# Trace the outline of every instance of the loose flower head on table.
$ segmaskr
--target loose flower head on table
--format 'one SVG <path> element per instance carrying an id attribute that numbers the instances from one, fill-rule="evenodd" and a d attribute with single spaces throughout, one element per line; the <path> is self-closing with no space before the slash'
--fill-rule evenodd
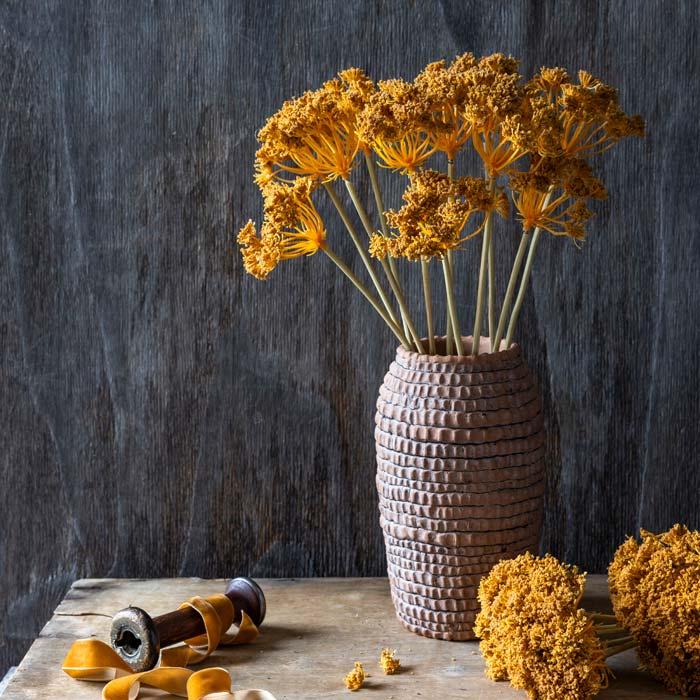
<path id="1" fill-rule="evenodd" d="M 644 124 L 640 116 L 629 116 L 620 108 L 616 90 L 582 70 L 574 80 L 562 68 L 544 68 L 528 82 L 520 76 L 516 59 L 497 54 L 479 59 L 466 53 L 447 65 L 443 60 L 428 65 L 412 82 L 396 79 L 374 83 L 358 68 L 347 69 L 318 89 L 288 101 L 260 129 L 255 178 L 264 199 L 264 220 L 258 231 L 251 220 L 239 231 L 238 240 L 247 272 L 264 280 L 280 262 L 321 251 L 352 281 L 406 349 L 436 354 L 431 275 L 435 266 L 441 267 L 448 312 L 445 324 L 447 354 L 465 354 L 453 281 L 460 270 L 455 254 L 480 237 L 480 266 L 473 316 L 473 355 L 479 352 L 481 334 L 487 334 L 492 352 L 511 344 L 542 232 L 580 242 L 585 238 L 585 225 L 592 215 L 587 202 L 606 198 L 605 186 L 594 174 L 589 160 L 628 136 L 643 136 Z M 499 312 L 496 303 L 494 238 L 497 220 L 508 220 L 513 208 L 521 229 L 521 236 Z M 313 204 L 319 190 L 325 190 L 352 240 L 370 283 L 369 287 L 337 253 L 329 229 Z M 423 284 L 426 344 L 404 294 L 396 263 L 399 258 L 419 264 Z M 407 180 L 401 209 L 385 209 L 377 164 Z M 374 221 L 352 182 L 352 171 L 363 163 L 368 170 L 374 199 Z M 455 176 L 455 161 L 470 147 L 483 164 L 483 173 L 467 177 Z M 341 180 L 367 236 L 361 237 L 336 186 Z"/>

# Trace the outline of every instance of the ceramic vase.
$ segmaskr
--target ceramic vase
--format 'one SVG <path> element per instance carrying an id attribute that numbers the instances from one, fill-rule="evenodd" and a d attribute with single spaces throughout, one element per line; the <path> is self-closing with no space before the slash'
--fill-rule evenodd
<path id="1" fill-rule="evenodd" d="M 544 482 L 544 436 L 540 392 L 518 344 L 493 354 L 483 339 L 479 356 L 471 357 L 472 338 L 464 338 L 465 356 L 420 355 L 400 347 L 379 391 L 376 418 L 377 489 L 392 597 L 398 619 L 409 629 L 424 636 L 449 640 L 473 640 L 473 622 L 478 609 L 477 593 L 479 581 L 499 560 L 537 549 L 542 521 Z M 444 351 L 444 339 L 437 339 L 437 352 Z"/>

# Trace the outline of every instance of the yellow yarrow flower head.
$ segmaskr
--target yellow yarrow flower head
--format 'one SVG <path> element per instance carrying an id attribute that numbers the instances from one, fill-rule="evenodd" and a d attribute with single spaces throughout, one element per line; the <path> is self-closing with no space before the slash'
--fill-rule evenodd
<path id="1" fill-rule="evenodd" d="M 607 198 L 607 193 L 601 181 L 593 175 L 589 164 L 585 160 L 568 158 L 561 156 L 556 158 L 534 158 L 530 170 L 526 172 L 512 172 L 508 180 L 513 194 L 513 200 L 524 231 L 540 228 L 556 236 L 567 236 L 576 242 L 585 239 L 585 224 L 594 215 L 587 205 L 585 200 L 598 200 Z"/>
<path id="2" fill-rule="evenodd" d="M 311 193 L 316 185 L 312 178 L 298 178 L 290 185 L 274 182 L 267 185 L 264 191 L 264 218 L 259 237 L 252 221 L 248 221 L 241 229 L 237 238 L 246 271 L 259 279 L 266 279 L 270 273 L 281 261 L 314 254 L 325 246 L 326 232 L 324 224 L 311 199 Z"/>
<path id="3" fill-rule="evenodd" d="M 465 117 L 465 109 L 469 91 L 469 72 L 478 64 L 472 53 L 465 53 L 455 58 L 449 66 L 442 60 L 429 64 L 419 73 L 414 82 L 417 89 L 423 97 L 427 109 L 432 112 L 433 118 L 430 136 L 435 150 L 445 153 L 449 161 L 454 159 L 456 154 L 468 140 L 471 132 L 471 125 Z"/>
<path id="4" fill-rule="evenodd" d="M 518 61 L 502 54 L 494 54 L 483 58 L 469 72 L 469 90 L 465 106 L 465 117 L 471 125 L 472 144 L 480 157 L 489 176 L 497 176 L 526 154 L 531 144 L 532 136 L 530 126 L 522 110 L 524 95 L 521 76 L 518 72 Z"/>
<path id="5" fill-rule="evenodd" d="M 375 233 L 370 237 L 369 248 L 369 252 L 372 257 L 383 261 L 391 252 L 391 245 L 392 239 L 386 237 L 380 233 Z"/>
<path id="6" fill-rule="evenodd" d="M 461 178 L 453 180 L 443 174 L 429 169 L 411 174 L 410 182 L 403 195 L 404 204 L 400 210 L 386 212 L 386 218 L 389 225 L 397 231 L 397 235 L 380 245 L 378 240 L 372 240 L 372 250 L 376 257 L 382 257 L 376 253 L 388 252 L 393 256 L 416 260 L 443 256 L 447 251 L 455 248 L 481 231 L 483 222 L 465 234 L 464 229 L 473 215 L 495 209 L 502 211 L 505 199 L 500 192 L 492 193 L 487 182 L 478 178 Z"/>
<path id="7" fill-rule="evenodd" d="M 237 237 L 237 241 L 240 248 L 245 270 L 250 274 L 258 279 L 265 280 L 279 262 L 281 257 L 279 246 L 279 237 L 269 227 L 263 226 L 260 235 L 258 237 L 253 220 L 249 220 L 240 230 Z"/>
<path id="8" fill-rule="evenodd" d="M 532 700 L 587 700 L 607 685 L 608 671 L 605 662 L 605 650 L 587 613 L 578 607 L 582 596 L 585 577 L 575 568 L 561 563 L 551 556 L 539 558 L 526 554 L 513 559 L 500 562 L 481 582 L 479 590 L 481 609 L 476 618 L 475 631 L 481 639 L 480 648 L 486 663 L 486 675 L 494 680 L 508 680 L 513 687 L 525 690 Z"/>
<path id="9" fill-rule="evenodd" d="M 644 136 L 644 122 L 639 115 L 629 116 L 620 108 L 617 91 L 585 71 L 579 71 L 577 83 L 571 82 L 565 69 L 543 67 L 540 72 L 527 83 L 525 91 L 530 101 L 528 109 L 532 111 L 533 127 L 538 133 L 538 152 L 542 155 L 556 155 L 556 150 L 568 157 L 588 157 L 607 150 L 623 138 L 630 136 Z"/>
<path id="10" fill-rule="evenodd" d="M 396 657 L 396 650 L 393 650 L 386 648 L 382 649 L 379 664 L 386 675 L 392 675 L 397 673 L 400 668 L 400 659 Z"/>
<path id="11" fill-rule="evenodd" d="M 431 134 L 438 128 L 430 104 L 425 95 L 415 84 L 399 79 L 379 81 L 376 91 L 370 98 L 358 118 L 357 125 L 358 139 L 372 148 L 379 157 L 381 166 L 405 173 L 411 173 L 417 170 L 436 150 L 431 140 Z"/>
<path id="12" fill-rule="evenodd" d="M 506 117 L 517 113 L 522 101 L 521 77 L 518 71 L 518 62 L 513 58 L 497 53 L 480 59 L 468 72 L 468 95 L 465 107 L 466 117 L 472 124 L 475 131 L 483 133 L 494 130 Z"/>
<path id="13" fill-rule="evenodd" d="M 619 547 L 609 568 L 610 591 L 615 613 L 622 624 L 630 630 L 638 644 L 637 649 L 641 663 L 671 692 L 687 696 L 700 695 L 700 533 L 677 524 L 668 531 L 658 535 L 641 530 L 641 544 L 631 537 Z"/>
<path id="14" fill-rule="evenodd" d="M 348 177 L 359 149 L 363 145 L 358 138 L 356 127 L 357 116 L 374 91 L 374 84 L 360 69 L 354 68 L 341 72 L 337 78 L 326 82 L 322 87 L 285 102 L 280 110 L 269 119 L 257 135 L 261 145 L 256 155 L 257 182 L 262 186 L 286 172 L 295 175 L 310 176 L 325 180 Z"/>
<path id="15" fill-rule="evenodd" d="M 365 673 L 362 664 L 356 661 L 354 664 L 354 669 L 346 675 L 344 681 L 347 689 L 351 691 L 359 690 L 363 685 L 365 678 Z"/>

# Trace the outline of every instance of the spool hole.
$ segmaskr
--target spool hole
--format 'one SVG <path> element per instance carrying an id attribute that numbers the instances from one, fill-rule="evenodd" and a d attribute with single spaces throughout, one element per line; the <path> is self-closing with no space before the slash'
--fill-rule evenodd
<path id="1" fill-rule="evenodd" d="M 141 646 L 141 641 L 130 629 L 121 630 L 116 640 L 115 645 L 127 656 L 133 656 L 137 654 Z"/>

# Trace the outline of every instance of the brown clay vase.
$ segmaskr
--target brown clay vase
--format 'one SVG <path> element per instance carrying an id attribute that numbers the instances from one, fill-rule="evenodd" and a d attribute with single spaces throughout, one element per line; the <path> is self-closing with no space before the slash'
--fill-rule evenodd
<path id="1" fill-rule="evenodd" d="M 420 355 L 400 347 L 379 391 L 375 429 L 380 520 L 384 535 L 392 597 L 398 618 L 409 629 L 424 636 L 449 640 L 473 640 L 473 622 L 478 609 L 477 592 L 480 578 L 499 560 L 537 549 L 542 519 L 544 484 L 544 433 L 539 390 L 517 344 L 497 353 L 489 353 L 486 339 L 481 341 L 481 354 L 471 357 L 472 338 L 464 338 L 465 356 Z M 444 339 L 437 339 L 439 352 L 444 350 Z"/>

